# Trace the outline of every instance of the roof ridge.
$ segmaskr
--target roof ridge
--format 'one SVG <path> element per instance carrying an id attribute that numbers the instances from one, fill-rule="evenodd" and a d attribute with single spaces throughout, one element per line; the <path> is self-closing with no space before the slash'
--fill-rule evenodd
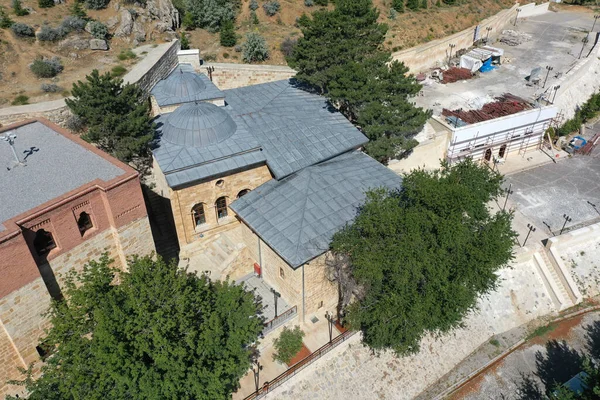
<path id="1" fill-rule="evenodd" d="M 304 194 L 305 195 L 304 199 L 304 203 L 302 207 L 301 219 L 296 242 L 296 248 L 294 254 L 297 256 L 300 245 L 300 238 L 302 234 L 303 230 L 303 226 L 305 221 L 306 205 L 308 201 L 308 192 L 311 186 L 309 181 L 311 181 L 313 172 L 311 166 L 305 168 L 308 170 L 308 176 L 306 182 L 306 188 Z"/>
<path id="2" fill-rule="evenodd" d="M 280 92 L 267 102 L 261 106 L 256 110 L 248 113 L 236 114 L 240 116 L 247 115 L 254 113 L 262 112 L 264 108 L 265 107 L 270 104 L 277 98 L 290 88 L 290 85 L 286 85 L 281 92 Z M 267 84 L 270 83 L 274 83 L 272 82 L 268 82 Z"/>

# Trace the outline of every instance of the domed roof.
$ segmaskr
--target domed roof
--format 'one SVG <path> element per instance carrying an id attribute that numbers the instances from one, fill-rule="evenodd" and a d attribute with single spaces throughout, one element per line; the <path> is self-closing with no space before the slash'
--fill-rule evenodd
<path id="1" fill-rule="evenodd" d="M 169 96 L 178 97 L 193 97 L 206 89 L 206 86 L 198 74 L 191 72 L 185 72 L 179 68 L 179 71 L 174 71 L 168 79 L 168 84 L 164 85 L 162 88 L 163 93 Z"/>
<path id="2" fill-rule="evenodd" d="M 174 144 L 189 146 L 200 148 L 221 142 L 231 137 L 237 131 L 237 125 L 227 112 L 214 104 L 202 102 L 193 102 L 181 106 L 167 116 L 163 126 L 161 127 L 162 135 L 162 139 Z"/>

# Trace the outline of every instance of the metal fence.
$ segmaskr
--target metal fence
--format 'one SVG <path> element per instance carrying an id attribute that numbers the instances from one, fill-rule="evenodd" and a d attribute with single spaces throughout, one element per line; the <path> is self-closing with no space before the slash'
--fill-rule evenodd
<path id="1" fill-rule="evenodd" d="M 326 344 L 299 362 L 295 364 L 277 377 L 270 381 L 266 382 L 255 392 L 246 397 L 244 400 L 249 400 L 260 399 L 295 375 L 309 365 L 352 336 L 358 332 L 354 331 L 346 331 L 335 338 L 330 342 Z"/>
<path id="2" fill-rule="evenodd" d="M 297 314 L 297 306 L 293 306 L 293 307 L 287 310 L 283 313 L 271 320 L 265 323 L 263 328 L 262 335 L 264 336 L 271 331 L 276 328 L 280 326 L 288 320 Z"/>

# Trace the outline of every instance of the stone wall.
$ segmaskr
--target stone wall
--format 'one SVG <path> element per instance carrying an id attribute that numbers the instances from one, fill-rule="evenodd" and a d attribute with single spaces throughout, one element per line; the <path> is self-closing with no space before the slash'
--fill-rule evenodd
<path id="1" fill-rule="evenodd" d="M 449 55 L 450 44 L 457 45 L 452 49 L 453 54 L 462 49 L 466 49 L 473 46 L 474 36 L 476 26 L 469 28 L 450 36 L 427 43 L 416 47 L 401 51 L 392 54 L 393 59 L 403 62 L 409 68 L 411 73 L 419 73 L 431 68 L 442 66 L 446 63 Z M 500 34 L 505 25 L 516 17 L 516 9 L 520 6 L 517 4 L 510 9 L 504 10 L 493 16 L 484 20 L 479 24 L 481 37 L 486 33 L 486 27 L 492 27 L 490 38 L 495 38 Z"/>
<path id="2" fill-rule="evenodd" d="M 200 67 L 199 72 L 207 73 L 206 68 L 213 67 L 212 80 L 219 89 L 223 90 L 230 89 L 257 84 L 289 79 L 295 75 L 296 71 L 286 66 L 260 65 L 237 64 L 229 63 L 214 63 L 208 62 Z"/>

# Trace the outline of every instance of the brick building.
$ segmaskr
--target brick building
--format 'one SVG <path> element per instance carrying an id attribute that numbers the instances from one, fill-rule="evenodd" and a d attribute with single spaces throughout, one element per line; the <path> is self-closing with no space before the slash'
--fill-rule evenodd
<path id="1" fill-rule="evenodd" d="M 39 359 L 37 346 L 48 322 L 40 315 L 47 310 L 52 298 L 60 298 L 63 275 L 70 270 L 79 269 L 89 260 L 96 259 L 104 252 L 108 252 L 118 266 L 124 267 L 128 256 L 135 254 L 148 254 L 155 250 L 138 175 L 136 171 L 48 121 L 40 118 L 0 128 L 0 183 L 0 308 L 0 396 L 15 390 L 4 383 L 10 379 L 21 378 L 16 367 L 25 367 Z"/>
<path id="2" fill-rule="evenodd" d="M 393 188 L 401 184 L 400 176 L 358 150 L 369 140 L 322 97 L 307 92 L 286 80 L 220 91 L 209 80 L 195 73 L 192 68 L 179 66 L 152 90 L 154 111 L 162 111 L 156 120 L 161 139 L 154 151 L 154 172 L 158 192 L 169 198 L 183 260 L 201 253 L 200 270 L 219 273 L 211 275 L 242 280 L 254 271 L 261 276 L 265 283 L 279 293 L 287 305 L 296 308 L 302 320 L 335 308 L 338 298 L 336 285 L 330 278 L 326 264 L 329 246 L 333 234 L 351 222 L 368 189 L 382 186 Z M 268 303 L 273 297 L 267 289 L 262 301 Z M 224 267 L 218 272 L 213 264 L 221 261 Z M 214 101 L 216 92 L 223 105 Z"/>

